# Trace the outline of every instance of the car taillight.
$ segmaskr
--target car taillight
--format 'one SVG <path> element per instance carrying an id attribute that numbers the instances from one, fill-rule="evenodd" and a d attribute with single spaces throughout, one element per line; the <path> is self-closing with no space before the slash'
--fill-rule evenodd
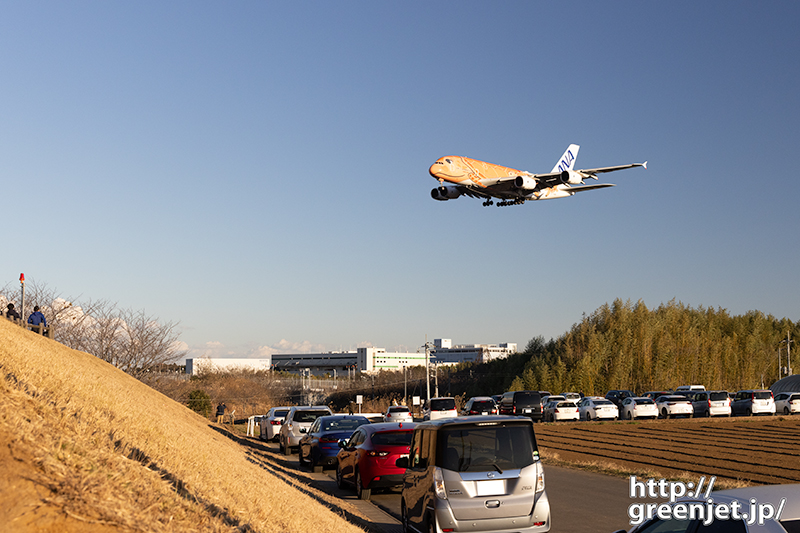
<path id="1" fill-rule="evenodd" d="M 478 414 L 478 411 L 474 410 L 470 410 L 469 413 L 469 414 L 474 415 Z"/>
<path id="2" fill-rule="evenodd" d="M 282 421 L 278 420 L 273 420 L 269 422 L 271 423 L 269 424 L 274 425 L 282 425 Z"/>
<path id="3" fill-rule="evenodd" d="M 376 451 L 372 450 L 367 453 L 368 456 L 373 457 L 383 457 L 388 455 L 388 452 L 384 451 Z"/>
<path id="4" fill-rule="evenodd" d="M 387 418 L 389 418 L 393 415 L 391 413 L 387 413 Z"/>

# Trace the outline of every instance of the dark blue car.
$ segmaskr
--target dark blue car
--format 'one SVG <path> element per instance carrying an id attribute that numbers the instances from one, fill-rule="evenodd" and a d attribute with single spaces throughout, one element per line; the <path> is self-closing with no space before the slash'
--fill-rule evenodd
<path id="1" fill-rule="evenodd" d="M 348 439 L 355 430 L 361 425 L 370 424 L 369 420 L 365 417 L 357 415 L 333 415 L 318 418 L 300 440 L 298 453 L 300 465 L 309 464 L 313 472 L 321 472 L 326 467 L 335 467 L 337 463 L 337 455 L 340 449 L 338 443 L 339 439 Z"/>

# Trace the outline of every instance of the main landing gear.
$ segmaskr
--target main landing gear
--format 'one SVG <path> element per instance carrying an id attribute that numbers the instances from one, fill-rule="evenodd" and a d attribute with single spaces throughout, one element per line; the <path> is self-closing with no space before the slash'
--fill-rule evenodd
<path id="1" fill-rule="evenodd" d="M 498 202 L 496 206 L 500 207 L 512 205 L 517 205 L 522 204 L 526 201 L 523 199 L 514 199 L 516 200 Z"/>
<path id="2" fill-rule="evenodd" d="M 490 199 L 488 200 L 487 200 L 481 204 L 485 207 L 488 206 L 493 205 L 494 202 Z"/>

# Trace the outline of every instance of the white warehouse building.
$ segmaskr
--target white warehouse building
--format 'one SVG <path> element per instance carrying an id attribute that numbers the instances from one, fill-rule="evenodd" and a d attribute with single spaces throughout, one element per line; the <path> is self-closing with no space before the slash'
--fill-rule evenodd
<path id="1" fill-rule="evenodd" d="M 376 372 L 382 370 L 400 370 L 404 368 L 425 365 L 425 352 L 388 352 L 382 348 L 369 347 L 350 351 L 296 354 L 272 354 L 269 359 L 244 359 L 206 358 L 186 360 L 186 374 L 197 374 L 199 370 L 228 370 L 236 368 L 250 368 L 256 370 L 271 370 L 296 373 L 307 371 L 316 376 L 333 375 L 343 376 L 351 372 Z M 503 358 L 517 351 L 517 343 L 453 345 L 451 339 L 435 339 L 430 352 L 430 364 L 453 365 L 465 362 L 485 363 L 496 359 Z"/>

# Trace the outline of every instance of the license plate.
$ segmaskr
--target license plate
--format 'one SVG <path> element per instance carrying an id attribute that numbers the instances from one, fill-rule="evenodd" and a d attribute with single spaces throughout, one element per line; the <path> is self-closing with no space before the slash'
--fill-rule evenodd
<path id="1" fill-rule="evenodd" d="M 523 413 L 527 414 L 532 412 L 532 409 L 523 409 Z"/>
<path id="2" fill-rule="evenodd" d="M 505 484 L 504 480 L 489 480 L 485 481 L 477 481 L 477 496 L 486 496 L 501 495 L 505 493 Z"/>

